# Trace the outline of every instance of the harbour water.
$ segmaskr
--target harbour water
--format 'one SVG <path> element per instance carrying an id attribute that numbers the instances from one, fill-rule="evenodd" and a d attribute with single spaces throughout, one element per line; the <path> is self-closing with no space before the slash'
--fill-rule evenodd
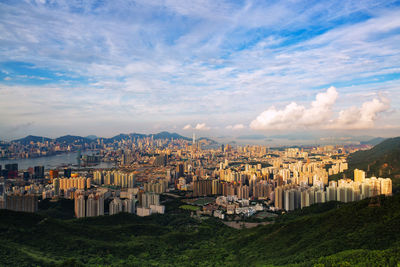
<path id="1" fill-rule="evenodd" d="M 0 160 L 0 165 L 3 165 L 3 169 L 5 164 L 14 163 L 18 163 L 19 170 L 25 170 L 30 167 L 39 166 L 43 166 L 47 169 L 51 169 L 56 168 L 62 166 L 68 166 L 72 168 L 76 168 L 78 162 L 77 160 L 78 152 L 72 152 L 68 153 L 64 153 L 56 155 L 43 157 L 23 159 L 7 160 Z M 113 167 L 113 163 L 102 162 L 97 165 L 88 167 L 89 168 L 109 168 Z M 87 151 L 85 152 L 81 152 L 82 156 L 83 155 L 87 154 L 90 155 L 94 153 L 91 151 Z"/>

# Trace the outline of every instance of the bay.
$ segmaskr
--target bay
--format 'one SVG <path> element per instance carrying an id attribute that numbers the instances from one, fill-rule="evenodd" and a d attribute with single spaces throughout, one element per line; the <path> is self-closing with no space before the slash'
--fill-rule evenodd
<path id="1" fill-rule="evenodd" d="M 73 169 L 77 167 L 77 160 L 78 152 L 68 152 L 70 153 L 65 153 L 49 156 L 33 158 L 23 159 L 4 160 L 0 160 L 0 166 L 1 164 L 4 170 L 4 164 L 17 163 L 18 165 L 18 170 L 25 170 L 30 167 L 39 166 L 43 166 L 47 169 L 55 169 L 62 166 L 67 166 Z M 107 162 L 102 162 L 97 165 L 88 167 L 85 168 L 112 168 L 115 164 Z M 94 153 L 91 151 L 85 151 L 80 153 L 82 155 L 91 155 Z"/>

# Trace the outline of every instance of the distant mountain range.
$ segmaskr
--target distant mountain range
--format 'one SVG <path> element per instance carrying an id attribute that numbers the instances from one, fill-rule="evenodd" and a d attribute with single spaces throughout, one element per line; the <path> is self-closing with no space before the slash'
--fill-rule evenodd
<path id="1" fill-rule="evenodd" d="M 19 143 L 23 145 L 26 145 L 32 142 L 53 141 L 64 144 L 79 144 L 97 142 L 98 139 L 102 139 L 106 143 L 111 143 L 115 141 L 119 141 L 126 140 L 133 138 L 139 138 L 152 137 L 156 140 L 161 139 L 181 139 L 189 141 L 193 139 L 181 135 L 177 133 L 171 133 L 164 131 L 159 133 L 153 134 L 142 134 L 136 133 L 124 134 L 120 134 L 110 138 L 105 138 L 99 137 L 92 135 L 85 137 L 69 135 L 62 136 L 57 138 L 53 139 L 46 137 L 29 135 L 24 138 L 14 140 L 11 142 Z M 206 140 L 216 144 L 216 142 L 208 138 L 202 137 L 196 140 Z"/>

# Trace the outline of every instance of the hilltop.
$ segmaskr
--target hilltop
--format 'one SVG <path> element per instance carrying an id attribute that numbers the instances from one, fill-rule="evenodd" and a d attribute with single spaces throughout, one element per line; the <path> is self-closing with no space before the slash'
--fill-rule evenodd
<path id="1" fill-rule="evenodd" d="M 189 213 L 158 215 L 143 218 L 128 214 L 69 220 L 61 220 L 37 214 L 29 214 L 0 210 L 0 265 L 23 266 L 39 265 L 46 266 L 62 265 L 66 264 L 92 266 L 110 265 L 117 266 L 133 265 L 138 266 L 238 266 L 292 265 L 307 266 L 317 264 L 351 266 L 355 265 L 386 266 L 400 261 L 400 201 L 399 194 L 392 197 L 381 197 L 381 207 L 368 207 L 369 199 L 348 204 L 333 202 L 315 205 L 308 208 L 278 217 L 275 224 L 240 230 L 229 228 L 216 219 L 197 220 L 190 217 Z"/>

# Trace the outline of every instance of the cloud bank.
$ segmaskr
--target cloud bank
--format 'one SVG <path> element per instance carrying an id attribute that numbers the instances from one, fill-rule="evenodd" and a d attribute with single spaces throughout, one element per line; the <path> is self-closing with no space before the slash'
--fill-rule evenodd
<path id="1" fill-rule="evenodd" d="M 379 113 L 386 111 L 390 108 L 390 104 L 388 100 L 382 96 L 363 103 L 361 107 L 352 106 L 349 108 L 339 111 L 337 116 L 333 110 L 335 104 L 338 97 L 338 93 L 335 87 L 329 87 L 326 92 L 322 92 L 317 94 L 315 99 L 309 107 L 292 102 L 282 109 L 277 109 L 273 106 L 264 111 L 254 120 L 250 123 L 250 127 L 255 130 L 259 130 L 310 129 L 339 129 L 343 130 L 356 129 L 368 129 L 373 128 L 376 120 Z"/>

